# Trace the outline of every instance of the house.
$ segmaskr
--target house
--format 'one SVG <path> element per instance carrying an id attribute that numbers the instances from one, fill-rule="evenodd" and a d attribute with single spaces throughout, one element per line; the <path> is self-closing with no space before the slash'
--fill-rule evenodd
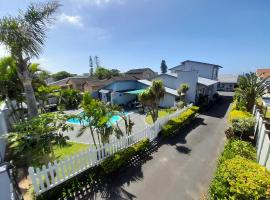
<path id="1" fill-rule="evenodd" d="M 234 91 L 237 86 L 237 82 L 238 82 L 239 75 L 229 74 L 223 74 L 218 76 L 218 83 L 217 90 L 220 91 L 227 91 L 231 92 Z"/>
<path id="2" fill-rule="evenodd" d="M 133 69 L 126 72 L 125 74 L 136 77 L 136 78 L 141 79 L 145 79 L 149 80 L 156 76 L 158 74 L 149 68 L 139 68 L 137 69 Z"/>
<path id="3" fill-rule="evenodd" d="M 269 85 L 270 81 L 270 69 L 265 68 L 263 69 L 257 69 L 256 71 L 256 75 L 261 78 L 264 79 L 266 79 L 266 81 Z"/>
<path id="4" fill-rule="evenodd" d="M 201 62 L 187 60 L 183 62 L 179 65 L 175 67 L 169 69 L 172 74 L 161 74 L 152 79 L 155 80 L 162 80 L 165 86 L 174 90 L 178 89 L 182 83 L 187 83 L 189 86 L 189 90 L 187 91 L 186 98 L 187 102 L 191 102 L 195 103 L 200 101 L 200 98 L 205 98 L 209 101 L 214 99 L 214 95 L 217 91 L 218 75 L 219 70 L 221 66 L 214 64 L 205 63 Z"/>
<path id="5" fill-rule="evenodd" d="M 88 76 L 77 76 L 73 77 L 70 77 L 57 81 L 47 84 L 53 86 L 58 86 L 64 89 L 65 88 L 69 88 L 81 91 L 85 91 L 84 90 L 83 84 L 87 81 L 89 81 L 93 79 Z"/>
<path id="6" fill-rule="evenodd" d="M 99 90 L 98 91 L 98 98 L 105 102 L 110 102 L 111 104 L 115 104 L 124 106 L 132 108 L 138 100 L 138 95 L 144 91 L 146 89 L 152 85 L 152 82 L 148 80 L 144 79 L 145 80 L 139 80 L 135 77 L 131 76 L 125 76 L 121 77 L 114 77 L 114 80 L 113 80 Z M 165 97 L 160 101 L 159 106 L 162 107 L 171 107 L 175 106 L 175 98 L 179 96 L 176 90 L 175 90 L 165 87 L 165 92 L 166 90 Z"/>

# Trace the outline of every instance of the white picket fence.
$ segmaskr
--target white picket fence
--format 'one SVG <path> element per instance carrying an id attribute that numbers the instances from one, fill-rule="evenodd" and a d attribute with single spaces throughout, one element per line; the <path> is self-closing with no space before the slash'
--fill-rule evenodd
<path id="1" fill-rule="evenodd" d="M 48 166 L 43 165 L 41 168 L 36 168 L 30 167 L 28 168 L 30 178 L 31 178 L 35 193 L 38 195 L 56 186 L 73 177 L 90 168 L 100 164 L 103 160 L 118 151 L 126 148 L 140 141 L 145 138 L 149 138 L 152 142 L 158 135 L 164 125 L 172 118 L 177 116 L 193 105 L 191 103 L 190 105 L 167 116 L 163 118 L 159 119 L 152 125 L 146 128 L 142 132 L 135 133 L 129 136 L 122 137 L 121 139 L 115 139 L 111 142 L 97 148 L 92 147 L 86 150 L 65 159 L 64 160 L 54 161 L 54 163 L 49 163 Z"/>
<path id="2" fill-rule="evenodd" d="M 257 159 L 258 163 L 264 166 L 269 170 L 270 170 L 270 138 L 269 140 L 270 134 L 270 130 L 267 130 L 266 125 L 268 122 L 263 119 L 263 116 L 255 106 L 253 112 L 254 115 L 256 120 L 255 128 L 255 132 L 254 134 L 256 138 L 256 139 Z"/>

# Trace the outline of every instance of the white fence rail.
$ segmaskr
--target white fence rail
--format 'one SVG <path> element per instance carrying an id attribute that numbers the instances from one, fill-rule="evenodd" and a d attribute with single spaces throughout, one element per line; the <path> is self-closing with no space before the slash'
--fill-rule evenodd
<path id="1" fill-rule="evenodd" d="M 255 133 L 257 154 L 257 159 L 258 163 L 264 166 L 269 170 L 270 170 L 270 130 L 267 130 L 266 125 L 266 124 L 270 124 L 264 120 L 262 115 L 259 110 L 255 106 L 253 113 L 255 117 L 256 121 L 255 128 Z"/>
<path id="2" fill-rule="evenodd" d="M 40 194 L 52 188 L 73 177 L 90 168 L 100 164 L 103 160 L 118 151 L 126 148 L 136 143 L 145 138 L 149 138 L 152 142 L 158 135 L 162 128 L 170 119 L 177 116 L 189 108 L 192 104 L 189 105 L 189 106 L 175 112 L 163 118 L 159 119 L 152 125 L 146 128 L 142 132 L 135 133 L 129 136 L 122 137 L 121 139 L 114 139 L 111 143 L 98 147 L 97 149 L 92 147 L 87 150 L 67 158 L 63 160 L 57 161 L 55 159 L 54 163 L 49 163 L 48 166 L 43 165 L 41 168 L 37 168 L 29 167 L 28 171 L 31 178 L 35 193 Z"/>

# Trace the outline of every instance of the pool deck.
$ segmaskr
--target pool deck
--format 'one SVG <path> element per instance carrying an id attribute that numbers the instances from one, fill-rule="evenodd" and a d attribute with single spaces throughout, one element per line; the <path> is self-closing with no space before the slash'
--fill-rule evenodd
<path id="1" fill-rule="evenodd" d="M 64 132 L 64 135 L 69 137 L 69 140 L 75 142 L 90 144 L 92 144 L 94 143 L 91 135 L 90 130 L 85 130 L 85 133 L 79 137 L 77 137 L 78 132 L 79 133 L 82 126 L 74 124 L 74 130 L 72 130 L 68 132 Z M 133 131 L 133 133 L 137 133 L 137 132 L 141 131 L 147 127 L 147 125 L 145 122 L 145 115 L 139 114 L 135 112 L 131 112 L 129 115 L 132 122 L 134 122 Z M 77 114 L 81 112 L 82 112 L 81 108 L 80 110 L 75 110 L 65 111 L 66 114 Z M 118 124 L 122 131 L 125 127 L 124 122 L 125 121 L 121 120 L 117 122 L 119 123 Z M 95 132 L 94 136 L 96 141 L 97 141 L 97 135 Z"/>

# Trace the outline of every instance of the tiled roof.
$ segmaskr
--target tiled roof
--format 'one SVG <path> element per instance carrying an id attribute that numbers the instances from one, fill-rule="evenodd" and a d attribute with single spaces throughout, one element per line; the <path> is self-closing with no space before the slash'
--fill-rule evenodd
<path id="1" fill-rule="evenodd" d="M 263 78 L 267 78 L 270 77 L 270 69 L 269 68 L 267 69 L 257 69 L 256 73 L 259 77 Z"/>

